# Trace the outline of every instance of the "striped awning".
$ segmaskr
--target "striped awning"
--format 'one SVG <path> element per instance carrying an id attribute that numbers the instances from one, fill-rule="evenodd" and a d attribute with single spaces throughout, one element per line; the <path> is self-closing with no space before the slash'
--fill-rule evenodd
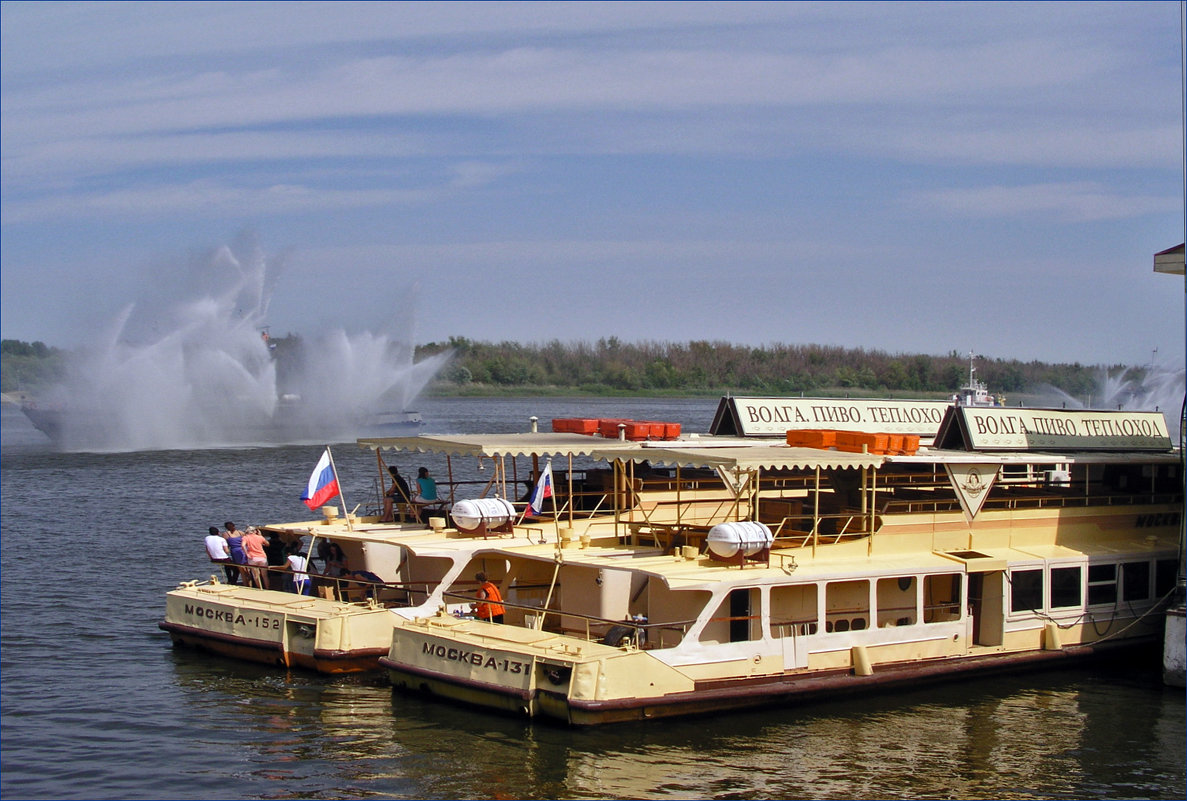
<path id="1" fill-rule="evenodd" d="M 646 461 L 655 466 L 667 467 L 725 469 L 737 472 L 758 470 L 817 469 L 852 469 L 881 466 L 887 457 L 881 455 L 843 452 L 835 450 L 793 447 L 782 445 L 743 447 L 677 448 L 649 447 L 631 451 L 608 451 L 596 450 L 591 454 L 595 459 L 612 460 Z"/>
<path id="2" fill-rule="evenodd" d="M 391 450 L 454 456 L 493 457 L 534 455 L 558 457 L 573 456 L 591 456 L 597 450 L 609 455 L 594 458 L 614 458 L 610 455 L 640 449 L 641 443 L 617 440 L 609 440 L 584 435 L 567 433 L 540 432 L 536 433 L 426 435 L 399 437 L 360 438 L 356 441 L 360 447 L 375 450 Z"/>

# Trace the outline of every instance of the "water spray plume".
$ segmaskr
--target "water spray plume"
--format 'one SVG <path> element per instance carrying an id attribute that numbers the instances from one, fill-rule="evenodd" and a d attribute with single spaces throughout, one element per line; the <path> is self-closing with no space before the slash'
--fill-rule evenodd
<path id="1" fill-rule="evenodd" d="M 267 258 L 258 246 L 247 241 L 218 248 L 204 260 L 187 266 L 197 295 L 174 300 L 130 305 L 120 312 L 97 343 L 73 360 L 66 380 L 29 413 L 44 431 L 56 425 L 55 437 L 65 450 L 117 450 L 165 449 L 313 441 L 344 441 L 371 433 L 366 427 L 380 415 L 405 412 L 450 357 L 448 353 L 414 364 L 412 343 L 375 333 L 348 335 L 342 328 L 314 341 L 284 339 L 282 348 L 269 336 L 266 318 L 279 261 Z"/>
<path id="2" fill-rule="evenodd" d="M 1184 367 L 1149 366 L 1112 371 L 1102 370 L 1096 389 L 1086 401 L 1049 385 L 1042 386 L 1038 392 L 1041 405 L 1077 409 L 1161 411 L 1166 419 L 1168 431 L 1174 441 L 1178 442 L 1180 433 L 1181 411 L 1187 386 Z"/>

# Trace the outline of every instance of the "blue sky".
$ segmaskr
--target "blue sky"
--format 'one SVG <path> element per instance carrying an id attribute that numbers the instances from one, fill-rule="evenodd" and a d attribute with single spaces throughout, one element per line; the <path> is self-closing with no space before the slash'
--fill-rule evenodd
<path id="1" fill-rule="evenodd" d="M 1179 2 L 1058 3 L 4 3 L 0 23 L 1 335 L 70 347 L 88 342 L 128 304 L 182 286 L 195 257 L 250 230 L 281 267 L 267 316 L 274 334 L 412 328 L 419 343 L 461 336 L 487 341 L 716 340 L 756 345 L 814 343 L 912 353 L 976 352 L 995 358 L 1113 364 L 1184 363 L 1184 280 L 1152 272 L 1153 253 L 1184 241 L 1182 52 Z"/>

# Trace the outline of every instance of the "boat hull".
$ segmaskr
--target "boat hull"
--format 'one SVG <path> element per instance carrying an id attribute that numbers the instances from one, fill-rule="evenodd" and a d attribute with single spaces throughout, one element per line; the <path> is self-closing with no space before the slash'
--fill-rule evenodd
<path id="1" fill-rule="evenodd" d="M 378 660 L 395 688 L 504 712 L 580 726 L 597 725 L 803 703 L 920 687 L 959 680 L 965 677 L 1060 669 L 1102 660 L 1154 658 L 1158 639 L 1152 637 L 1048 650 L 950 658 L 930 662 L 880 666 L 869 675 L 859 675 L 851 670 L 835 670 L 699 683 L 693 690 L 654 696 L 631 696 L 601 700 L 576 699 L 542 687 L 524 688 L 486 682 L 411 665 L 385 657 Z"/>
<path id="2" fill-rule="evenodd" d="M 330 674 L 379 670 L 378 659 L 389 651 L 392 613 L 385 609 L 287 593 L 214 583 L 185 585 L 167 594 L 166 617 L 158 626 L 169 634 L 175 647 L 189 647 L 237 659 L 288 668 L 300 668 Z"/>

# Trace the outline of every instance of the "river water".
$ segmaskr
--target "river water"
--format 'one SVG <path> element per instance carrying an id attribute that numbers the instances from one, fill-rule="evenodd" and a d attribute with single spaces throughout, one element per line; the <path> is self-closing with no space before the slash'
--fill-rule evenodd
<path id="1" fill-rule="evenodd" d="M 116 453 L 56 453 L 16 410 L 4 409 L 0 533 L 0 797 L 16 798 L 723 798 L 1183 798 L 1186 792 L 1184 692 L 1163 687 L 1158 663 L 972 680 L 890 696 L 576 731 L 392 693 L 381 674 L 335 678 L 252 665 L 174 649 L 159 628 L 165 593 L 179 581 L 210 575 L 202 541 L 207 527 L 231 519 L 241 526 L 307 518 L 298 496 L 320 453 L 321 445 Z M 528 416 L 538 415 L 545 430 L 550 417 L 607 416 L 680 421 L 687 431 L 707 431 L 716 403 L 711 400 L 424 399 L 420 405 L 429 431 L 526 430 Z M 340 443 L 333 450 L 349 503 L 367 503 L 377 469 L 373 453 Z M 444 464 L 418 458 L 396 461 L 407 475 L 422 463 L 442 477 Z"/>

